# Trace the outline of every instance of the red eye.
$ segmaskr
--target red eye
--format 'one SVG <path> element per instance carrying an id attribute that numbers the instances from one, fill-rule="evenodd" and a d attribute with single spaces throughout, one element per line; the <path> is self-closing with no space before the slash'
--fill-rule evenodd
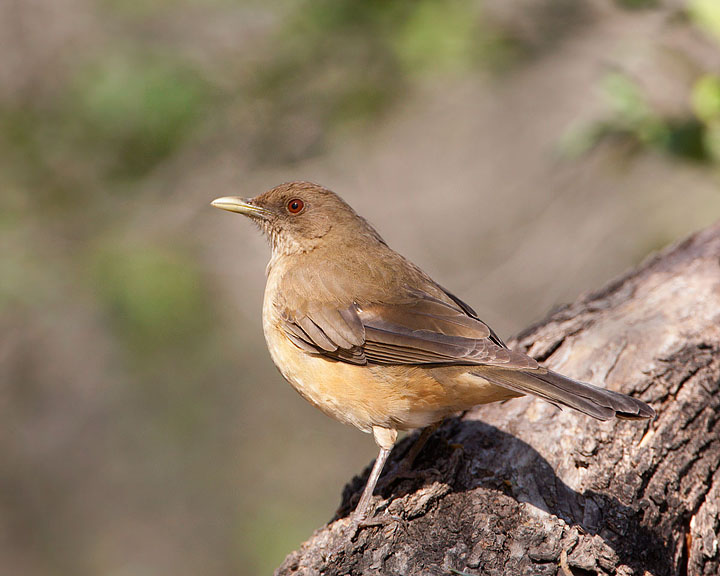
<path id="1" fill-rule="evenodd" d="M 299 199 L 291 199 L 287 204 L 287 210 L 292 214 L 299 214 L 304 208 L 304 202 Z"/>

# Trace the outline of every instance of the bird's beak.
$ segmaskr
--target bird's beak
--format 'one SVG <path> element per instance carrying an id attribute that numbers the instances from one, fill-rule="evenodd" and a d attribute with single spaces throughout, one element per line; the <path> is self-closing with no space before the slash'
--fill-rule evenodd
<path id="1" fill-rule="evenodd" d="M 221 197 L 212 201 L 211 205 L 214 207 L 252 217 L 260 217 L 264 218 L 272 214 L 269 210 L 253 204 L 248 200 L 238 197 Z"/>

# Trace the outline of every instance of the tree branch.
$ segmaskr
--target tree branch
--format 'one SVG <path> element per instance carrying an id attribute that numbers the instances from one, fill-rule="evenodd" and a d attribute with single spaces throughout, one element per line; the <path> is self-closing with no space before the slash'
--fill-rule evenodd
<path id="1" fill-rule="evenodd" d="M 403 521 L 364 529 L 344 549 L 328 558 L 329 551 L 342 544 L 342 529 L 364 483 L 368 472 L 346 486 L 338 520 L 320 529 L 276 571 L 277 576 L 326 574 L 441 575 L 454 573 L 497 575 L 703 575 L 720 574 L 720 279 L 720 223 L 655 256 L 625 276 L 563 308 L 523 332 L 510 346 L 523 350 L 566 375 L 634 395 L 652 404 L 659 416 L 654 422 L 597 421 L 572 411 L 560 411 L 545 402 L 526 398 L 480 407 L 447 422 L 432 436 L 414 464 L 419 478 L 397 481 L 378 496 L 378 517 L 385 510 Z M 415 435 L 398 444 L 386 468 L 390 470 L 407 450 Z"/>

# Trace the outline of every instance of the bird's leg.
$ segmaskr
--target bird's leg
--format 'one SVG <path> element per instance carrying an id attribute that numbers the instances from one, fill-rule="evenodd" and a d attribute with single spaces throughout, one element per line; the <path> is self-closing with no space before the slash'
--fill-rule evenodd
<path id="1" fill-rule="evenodd" d="M 369 526 L 386 524 L 386 521 L 368 520 L 368 510 L 370 506 L 374 489 L 381 474 L 385 463 L 392 449 L 392 445 L 389 447 L 380 446 L 380 451 L 376 459 L 371 472 L 360 499 L 354 511 L 351 515 L 349 525 L 342 529 L 340 542 L 336 541 L 334 547 L 330 549 L 328 558 L 338 554 L 348 546 L 355 537 L 361 528 Z M 396 520 L 392 516 L 390 520 Z"/>
<path id="2" fill-rule="evenodd" d="M 352 515 L 352 522 L 361 525 L 367 518 L 368 510 L 372 497 L 374 489 L 381 474 L 382 470 L 391 450 L 381 447 L 378 457 L 376 459 L 370 475 L 364 489 L 360 499 Z"/>
<path id="3" fill-rule="evenodd" d="M 367 482 L 357 506 L 352 514 L 350 524 L 348 528 L 349 534 L 349 538 L 353 539 L 360 527 L 376 524 L 384 522 L 368 522 L 368 509 L 371 502 L 374 489 L 397 438 L 397 430 L 373 426 L 373 436 L 380 449 Z"/>

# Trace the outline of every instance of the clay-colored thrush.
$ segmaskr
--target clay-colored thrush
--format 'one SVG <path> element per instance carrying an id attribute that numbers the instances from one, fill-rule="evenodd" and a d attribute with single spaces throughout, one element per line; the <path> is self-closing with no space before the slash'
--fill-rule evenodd
<path id="1" fill-rule="evenodd" d="M 263 329 L 271 357 L 285 379 L 309 402 L 337 420 L 373 434 L 380 451 L 352 519 L 355 529 L 365 520 L 374 488 L 400 430 L 431 426 L 452 413 L 486 403 L 532 394 L 557 405 L 570 407 L 601 420 L 617 417 L 636 419 L 653 417 L 653 408 L 631 397 L 567 378 L 539 365 L 533 358 L 509 348 L 476 314 L 473 309 L 434 281 L 412 263 L 390 248 L 372 226 L 333 192 L 310 182 L 293 182 L 279 186 L 250 200 L 229 196 L 212 201 L 213 206 L 246 215 L 266 233 L 272 248 L 263 307 Z"/>

